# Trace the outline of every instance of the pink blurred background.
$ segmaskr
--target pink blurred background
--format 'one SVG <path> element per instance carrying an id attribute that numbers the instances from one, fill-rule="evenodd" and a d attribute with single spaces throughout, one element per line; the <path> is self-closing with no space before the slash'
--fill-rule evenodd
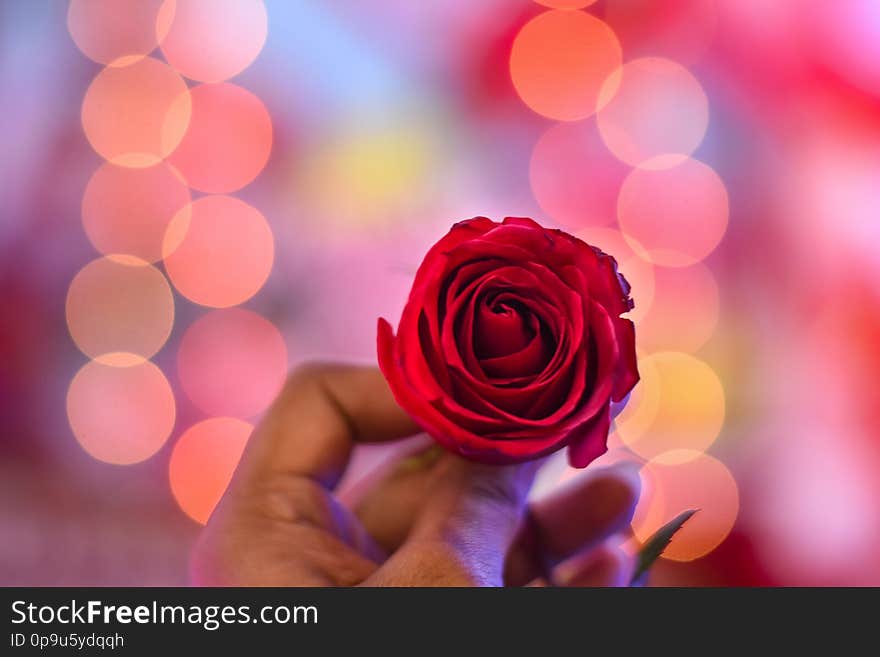
<path id="1" fill-rule="evenodd" d="M 880 400 L 873 374 L 880 366 L 880 4 L 873 0 L 555 0 L 411 1 L 151 0 L 44 2 L 12 0 L 0 4 L 0 88 L 3 94 L 0 254 L 0 584 L 184 585 L 189 548 L 224 487 L 250 432 L 292 366 L 312 357 L 374 363 L 376 318 L 397 319 L 421 255 L 455 221 L 473 216 L 529 216 L 572 232 L 614 254 L 633 286 L 642 382 L 617 421 L 605 463 L 629 460 L 640 464 L 644 490 L 630 530 L 618 539 L 629 551 L 684 507 L 700 507 L 653 572 L 653 585 L 880 585 Z M 539 476 L 537 496 L 576 474 L 559 455 Z M 367 450 L 356 458 L 361 469 L 380 459 L 382 452 Z"/>

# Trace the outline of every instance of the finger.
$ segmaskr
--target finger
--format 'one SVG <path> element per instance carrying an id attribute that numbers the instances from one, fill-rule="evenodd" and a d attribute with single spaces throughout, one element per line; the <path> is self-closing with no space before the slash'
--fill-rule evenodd
<path id="1" fill-rule="evenodd" d="M 341 477 L 355 443 L 393 439 L 417 431 L 405 413 L 396 405 L 380 372 L 374 368 L 326 365 L 314 365 L 296 370 L 254 434 L 231 483 L 212 516 L 194 551 L 194 571 L 203 582 L 347 585 L 363 581 L 385 555 L 354 517 L 329 491 Z"/>
<path id="2" fill-rule="evenodd" d="M 411 445 L 404 451 L 391 455 L 384 464 L 368 474 L 349 489 L 338 493 L 341 500 L 352 510 L 368 533 L 388 553 L 392 553 L 403 544 L 421 510 L 433 484 L 433 471 L 445 451 L 425 435 L 423 440 Z"/>
<path id="3" fill-rule="evenodd" d="M 530 505 L 526 518 L 514 542 L 506 564 L 505 579 L 508 585 L 520 586 L 544 574 L 562 560 L 600 542 L 608 536 L 625 528 L 631 521 L 640 490 L 640 482 L 636 469 L 630 464 L 622 464 L 586 473 L 551 495 Z"/>
<path id="4" fill-rule="evenodd" d="M 627 587 L 633 566 L 632 558 L 617 546 L 604 544 L 597 548 L 575 556 L 559 565 L 553 572 L 552 580 L 555 585 L 569 587 Z"/>
<path id="5" fill-rule="evenodd" d="M 554 560 L 562 559 L 619 531 L 630 523 L 640 489 L 640 479 L 634 466 L 628 463 L 594 471 L 589 475 L 577 478 L 545 499 L 534 502 L 530 507 L 534 528 L 538 534 L 538 540 L 545 557 Z"/>
<path id="6" fill-rule="evenodd" d="M 300 475 L 312 478 L 329 488 L 335 486 L 343 473 L 355 443 L 392 440 L 416 433 L 418 428 L 394 400 L 385 380 L 377 368 L 326 364 L 316 364 L 299 368 L 291 375 L 284 389 L 250 440 L 237 476 L 249 479 L 259 479 L 268 474 Z"/>
<path id="7" fill-rule="evenodd" d="M 446 586 L 501 585 L 504 560 L 524 512 L 526 497 L 540 463 L 534 462 L 508 466 L 491 466 L 472 463 L 452 454 L 444 454 L 432 474 L 433 482 L 424 501 L 421 512 L 404 544 L 368 581 L 371 585 Z"/>

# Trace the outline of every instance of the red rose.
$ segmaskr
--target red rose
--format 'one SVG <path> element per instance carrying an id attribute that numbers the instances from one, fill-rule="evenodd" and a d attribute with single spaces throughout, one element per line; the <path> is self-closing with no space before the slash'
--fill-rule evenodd
<path id="1" fill-rule="evenodd" d="M 476 461 L 500 464 L 529 460 L 568 446 L 571 465 L 582 468 L 605 452 L 610 420 L 610 404 L 622 400 L 638 381 L 632 321 L 618 317 L 632 308 L 627 281 L 618 273 L 614 258 L 562 231 L 546 229 L 528 218 L 507 218 L 500 224 L 481 216 L 458 224 L 429 251 L 416 275 L 396 336 L 386 319 L 378 320 L 378 363 L 397 401 L 427 433 L 448 449 Z"/>

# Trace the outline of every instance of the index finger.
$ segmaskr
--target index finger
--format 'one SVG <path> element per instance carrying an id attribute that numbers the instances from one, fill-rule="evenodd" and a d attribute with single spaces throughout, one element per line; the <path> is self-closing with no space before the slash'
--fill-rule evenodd
<path id="1" fill-rule="evenodd" d="M 306 476 L 331 489 L 337 484 L 343 473 L 356 443 L 388 441 L 415 434 L 420 430 L 406 413 L 397 405 L 385 380 L 378 368 L 335 364 L 311 364 L 294 370 L 280 394 L 250 440 L 236 475 L 247 480 L 269 474 L 285 474 Z"/>

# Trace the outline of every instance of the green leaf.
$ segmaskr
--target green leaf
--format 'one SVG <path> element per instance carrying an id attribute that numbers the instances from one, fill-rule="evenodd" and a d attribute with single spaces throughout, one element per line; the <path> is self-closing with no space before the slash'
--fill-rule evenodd
<path id="1" fill-rule="evenodd" d="M 647 540 L 639 551 L 637 556 L 636 567 L 630 582 L 630 586 L 634 586 L 647 572 L 657 559 L 661 556 L 673 537 L 690 518 L 696 513 L 697 509 L 684 511 L 662 527 Z"/>

